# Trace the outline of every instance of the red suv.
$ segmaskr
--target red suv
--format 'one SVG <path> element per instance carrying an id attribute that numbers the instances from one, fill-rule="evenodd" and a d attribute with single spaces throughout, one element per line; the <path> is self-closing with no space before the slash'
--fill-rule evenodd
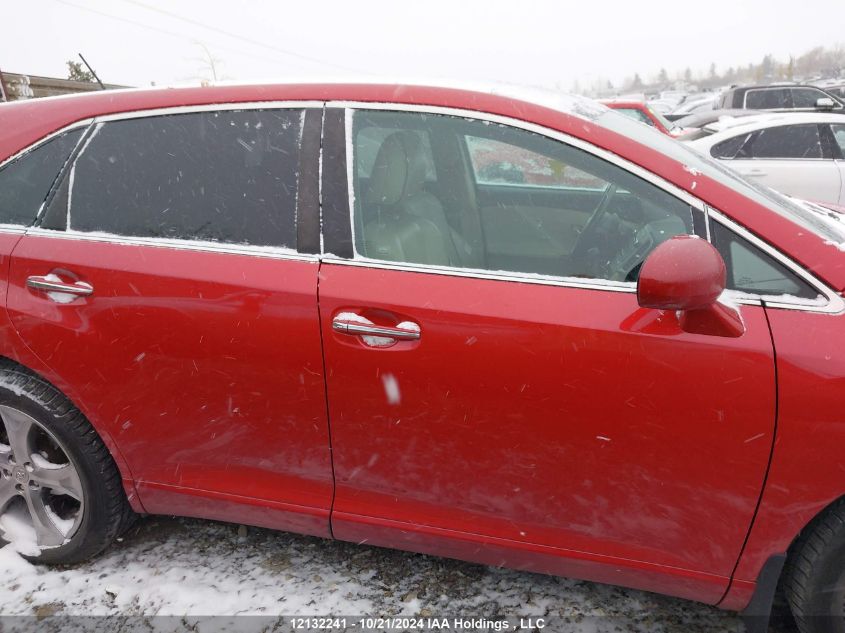
<path id="1" fill-rule="evenodd" d="M 73 563 L 101 552 L 137 513 L 207 517 L 641 588 L 744 611 L 761 628 L 779 581 L 803 631 L 842 631 L 845 588 L 845 334 L 843 308 L 845 230 L 838 214 L 758 188 L 671 139 L 594 103 L 542 93 L 508 94 L 433 87 L 323 84 L 241 86 L 112 92 L 0 105 L 0 293 L 0 533 L 32 561 Z"/>

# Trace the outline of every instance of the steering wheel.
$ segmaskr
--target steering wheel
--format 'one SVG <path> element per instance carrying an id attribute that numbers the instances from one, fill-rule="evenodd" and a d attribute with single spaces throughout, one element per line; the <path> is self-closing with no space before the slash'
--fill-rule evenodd
<path id="1" fill-rule="evenodd" d="M 595 209 L 585 225 L 572 252 L 571 258 L 575 261 L 587 258 L 587 254 L 591 245 L 593 235 L 601 224 L 601 220 L 607 212 L 611 202 L 617 191 L 617 185 L 610 183 L 606 189 L 603 197 Z"/>

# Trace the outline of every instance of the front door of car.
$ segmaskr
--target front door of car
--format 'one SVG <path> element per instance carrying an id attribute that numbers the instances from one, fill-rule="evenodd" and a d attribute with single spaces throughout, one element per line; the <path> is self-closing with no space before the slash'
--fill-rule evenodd
<path id="1" fill-rule="evenodd" d="M 742 148 L 740 156 L 731 161 L 731 166 L 743 175 L 788 195 L 819 202 L 838 202 L 840 196 L 841 176 L 837 165 L 826 149 L 818 124 L 787 125 L 762 129 L 752 135 Z"/>
<path id="2" fill-rule="evenodd" d="M 317 207 L 316 194 L 317 152 L 299 151 L 307 143 L 318 148 L 321 107 L 314 108 L 236 109 L 143 116 L 93 124 L 38 228 L 25 234 L 12 256 L 8 309 L 16 330 L 96 427 L 123 454 L 147 511 L 201 515 L 327 535 L 332 486 L 316 296 L 318 257 L 297 252 L 296 212 Z M 316 121 L 317 127 L 303 140 L 304 121 Z"/>
<path id="3" fill-rule="evenodd" d="M 342 228 L 344 213 L 334 213 L 326 229 L 326 251 L 319 287 L 336 486 L 332 525 L 336 537 L 649 588 L 716 602 L 725 590 L 758 501 L 773 437 L 776 387 L 771 342 L 762 306 L 742 306 L 745 332 L 737 338 L 683 332 L 675 314 L 639 308 L 632 280 L 651 248 L 675 234 L 693 232 L 693 207 L 645 180 L 590 153 L 533 132 L 467 118 L 408 112 L 356 110 L 352 116 L 353 225 Z M 347 173 L 327 163 L 323 178 Z M 332 209 L 341 203 L 327 195 L 324 179 L 324 202 Z"/>

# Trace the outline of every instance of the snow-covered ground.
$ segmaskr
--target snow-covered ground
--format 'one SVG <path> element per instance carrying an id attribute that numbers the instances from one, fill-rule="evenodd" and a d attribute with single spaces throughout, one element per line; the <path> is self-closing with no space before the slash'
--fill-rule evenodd
<path id="1" fill-rule="evenodd" d="M 139 623 L 152 630 L 205 631 L 220 625 L 222 620 L 203 620 L 200 616 L 262 615 L 269 618 L 240 618 L 227 630 L 276 630 L 277 616 L 328 614 L 352 616 L 422 615 L 435 617 L 456 615 L 492 618 L 499 616 L 545 617 L 554 625 L 546 629 L 579 632 L 719 633 L 744 631 L 738 617 L 703 605 L 630 590 L 371 547 L 205 521 L 154 517 L 142 519 L 123 539 L 95 561 L 70 568 L 52 569 L 30 565 L 8 546 L 0 549 L 0 616 L 30 616 L 26 618 L 0 617 L 0 631 L 23 629 L 26 625 L 43 630 L 53 621 L 65 632 L 75 620 L 64 621 L 60 616 L 129 616 L 119 628 L 112 617 L 108 629 L 134 630 Z"/>

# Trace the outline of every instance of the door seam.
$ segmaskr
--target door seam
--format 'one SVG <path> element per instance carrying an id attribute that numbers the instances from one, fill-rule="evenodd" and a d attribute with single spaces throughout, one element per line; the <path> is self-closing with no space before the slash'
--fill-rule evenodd
<path id="1" fill-rule="evenodd" d="M 320 300 L 320 284 L 322 276 L 324 241 L 323 185 L 326 102 L 323 103 L 318 158 L 317 190 L 318 194 L 318 219 L 320 255 L 317 262 L 316 290 L 315 294 L 322 366 L 329 461 L 332 481 L 331 496 L 328 512 L 328 530 L 331 538 L 334 539 L 332 520 L 337 490 L 329 399 L 326 354 L 326 346 L 323 333 L 323 321 Z"/>
<path id="2" fill-rule="evenodd" d="M 728 585 L 723 595 L 716 604 L 717 607 L 729 594 L 733 587 L 737 570 L 744 555 L 758 516 L 762 503 L 773 461 L 778 429 L 779 415 L 779 381 L 777 355 L 774 337 L 765 301 L 761 300 L 764 315 L 769 333 L 772 350 L 772 356 L 774 376 L 774 417 L 772 429 L 772 437 L 767 464 L 764 473 L 759 495 L 744 539 L 733 569 L 730 574 Z"/>

